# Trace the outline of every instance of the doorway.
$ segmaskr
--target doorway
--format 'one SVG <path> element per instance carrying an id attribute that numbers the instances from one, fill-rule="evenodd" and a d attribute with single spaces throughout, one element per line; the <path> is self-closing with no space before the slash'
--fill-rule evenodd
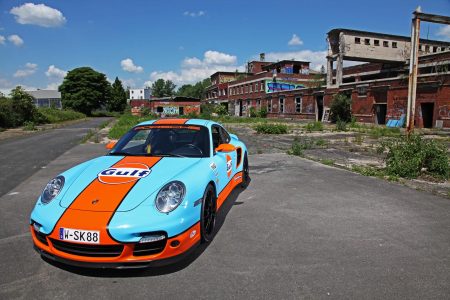
<path id="1" fill-rule="evenodd" d="M 433 119 L 434 103 L 421 103 L 422 119 L 424 128 L 432 128 L 433 126 Z"/>
<path id="2" fill-rule="evenodd" d="M 184 107 L 180 106 L 179 109 L 179 115 L 184 115 Z"/>
<path id="3" fill-rule="evenodd" d="M 316 96 L 316 121 L 322 121 L 323 111 L 323 95 L 318 95 L 320 96 Z"/>
<path id="4" fill-rule="evenodd" d="M 240 100 L 239 100 L 238 104 L 239 102 L 239 116 L 242 116 L 243 114 L 243 106 L 242 102 L 244 101 Z"/>
<path id="5" fill-rule="evenodd" d="M 375 108 L 376 124 L 382 125 L 386 124 L 386 120 L 387 104 L 375 104 Z"/>

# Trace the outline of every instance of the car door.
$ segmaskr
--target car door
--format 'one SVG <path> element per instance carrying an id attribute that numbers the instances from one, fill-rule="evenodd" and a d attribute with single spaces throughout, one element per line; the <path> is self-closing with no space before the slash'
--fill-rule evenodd
<path id="1" fill-rule="evenodd" d="M 220 144 L 224 144 L 230 141 L 229 136 L 224 134 L 224 129 L 218 125 L 213 125 L 211 129 L 212 138 L 213 144 L 213 163 L 215 168 L 216 184 L 219 194 L 223 189 L 229 182 L 236 171 L 235 169 L 236 151 L 228 152 L 216 152 L 215 150 Z"/>

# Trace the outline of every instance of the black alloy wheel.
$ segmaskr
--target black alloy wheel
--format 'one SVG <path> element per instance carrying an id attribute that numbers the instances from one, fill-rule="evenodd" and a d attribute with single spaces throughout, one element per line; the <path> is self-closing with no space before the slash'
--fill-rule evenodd
<path id="1" fill-rule="evenodd" d="M 247 153 L 246 155 L 245 153 L 243 165 L 243 170 L 241 187 L 246 188 L 248 185 L 250 181 L 250 176 L 249 169 Z"/>
<path id="2" fill-rule="evenodd" d="M 210 183 L 206 189 L 203 197 L 201 213 L 201 238 L 203 243 L 206 243 L 212 241 L 214 234 L 215 225 L 216 219 L 216 213 L 217 206 L 215 192 L 213 187 Z"/>

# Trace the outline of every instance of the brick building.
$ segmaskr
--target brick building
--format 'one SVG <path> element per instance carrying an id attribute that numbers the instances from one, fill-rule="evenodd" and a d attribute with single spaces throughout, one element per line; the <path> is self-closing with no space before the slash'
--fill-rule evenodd
<path id="1" fill-rule="evenodd" d="M 295 61 L 265 62 L 249 62 L 248 70 L 253 72 L 244 78 L 227 82 L 228 92 L 220 101 L 228 101 L 229 114 L 239 116 L 248 116 L 250 106 L 256 109 L 267 108 L 268 117 L 321 120 L 325 109 L 330 106 L 333 96 L 339 93 L 347 94 L 352 100 L 352 113 L 359 122 L 385 124 L 388 119 L 398 118 L 405 114 L 407 106 L 410 38 L 401 36 L 345 29 L 334 29 L 328 33 L 329 52 L 327 57 L 328 67 L 326 77 L 310 70 L 308 62 Z M 441 127 L 450 128 L 450 43 L 446 42 L 421 39 L 420 49 L 415 121 L 416 127 Z M 362 64 L 346 67 L 342 64 L 344 60 L 360 61 Z M 337 61 L 336 68 L 333 68 L 333 61 Z"/>
<path id="2" fill-rule="evenodd" d="M 139 115 L 144 107 L 150 109 L 151 112 L 156 114 L 161 117 L 170 116 L 174 116 L 192 114 L 200 114 L 200 99 L 196 98 L 179 96 L 175 96 L 173 97 L 151 98 L 151 100 L 130 100 L 130 105 L 132 109 L 132 114 Z"/>
<path id="3" fill-rule="evenodd" d="M 240 116 L 248 116 L 250 107 L 253 107 L 258 110 L 262 107 L 267 107 L 268 112 L 270 112 L 278 107 L 279 103 L 273 103 L 272 98 L 272 94 L 314 86 L 321 81 L 319 73 L 309 69 L 309 62 L 290 60 L 284 60 L 279 62 L 267 62 L 253 61 L 248 63 L 248 69 L 256 72 L 251 75 L 228 83 L 228 109 L 231 115 Z M 283 103 L 281 103 L 282 108 L 283 110 Z"/>

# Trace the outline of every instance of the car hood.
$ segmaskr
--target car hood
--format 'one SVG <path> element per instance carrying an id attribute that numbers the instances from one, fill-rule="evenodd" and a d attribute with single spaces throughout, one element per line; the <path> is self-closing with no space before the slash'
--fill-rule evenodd
<path id="1" fill-rule="evenodd" d="M 67 172 L 66 183 L 60 197 L 60 205 L 65 208 L 94 211 L 128 211 L 137 207 L 152 194 L 158 191 L 167 183 L 174 179 L 183 181 L 182 173 L 199 162 L 201 158 L 157 157 L 135 157 L 103 156 L 81 165 L 72 169 Z"/>

